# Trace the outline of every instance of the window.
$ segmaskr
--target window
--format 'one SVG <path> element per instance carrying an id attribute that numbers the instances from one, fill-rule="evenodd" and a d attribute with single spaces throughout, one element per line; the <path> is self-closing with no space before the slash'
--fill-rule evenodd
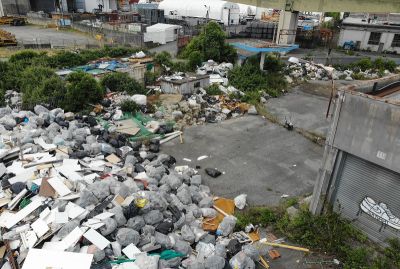
<path id="1" fill-rule="evenodd" d="M 373 32 L 371 32 L 368 43 L 370 45 L 379 45 L 381 37 L 381 33 Z"/>
<path id="2" fill-rule="evenodd" d="M 200 82 L 195 82 L 194 87 L 195 88 L 200 88 Z"/>
<path id="3" fill-rule="evenodd" d="M 400 47 L 400 34 L 395 34 L 391 45 L 393 47 Z"/>

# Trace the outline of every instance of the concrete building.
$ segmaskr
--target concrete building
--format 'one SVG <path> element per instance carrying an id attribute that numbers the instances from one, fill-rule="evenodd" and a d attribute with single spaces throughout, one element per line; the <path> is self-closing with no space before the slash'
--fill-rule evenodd
<path id="1" fill-rule="evenodd" d="M 29 0 L 17 0 L 19 1 L 11 0 L 0 0 L 0 16 L 13 15 L 25 15 L 29 12 L 31 8 Z"/>
<path id="2" fill-rule="evenodd" d="M 338 46 L 342 47 L 345 42 L 353 41 L 356 45 L 356 49 L 369 50 L 381 53 L 382 51 L 400 53 L 400 22 L 388 21 L 380 21 L 372 19 L 368 19 L 349 17 L 343 20 L 338 43 Z"/>
<path id="3" fill-rule="evenodd" d="M 175 0 L 163 0 L 159 5 L 159 9 L 164 10 L 165 17 L 171 19 L 199 18 L 214 20 L 224 24 L 225 25 L 235 25 L 239 24 L 240 16 L 240 8 L 238 4 L 228 2 L 224 1 L 210 0 L 193 0 L 189 1 Z"/>
<path id="4" fill-rule="evenodd" d="M 210 79 L 209 75 L 198 75 L 188 76 L 182 77 L 184 76 L 178 76 L 174 75 L 169 77 L 163 77 L 160 82 L 161 89 L 163 93 L 174 94 L 192 94 L 196 92 L 200 88 L 205 88 L 209 86 Z"/>
<path id="5" fill-rule="evenodd" d="M 345 218 L 350 220 L 373 240 L 379 243 L 384 243 L 387 238 L 400 238 L 400 205 L 399 201 L 400 189 L 400 130 L 399 126 L 400 116 L 400 105 L 399 76 L 397 75 L 385 81 L 379 80 L 372 84 L 364 85 L 358 88 L 352 85 L 340 90 L 337 95 L 331 126 L 327 138 L 323 160 L 314 189 L 310 210 L 314 213 L 321 213 L 329 204 Z M 375 88 L 380 88 L 379 84 L 388 83 L 395 80 L 395 84 L 383 89 L 382 91 L 374 92 Z M 366 94 L 361 92 L 371 92 Z"/>
<path id="6" fill-rule="evenodd" d="M 166 24 L 159 23 L 148 27 L 147 26 L 146 33 L 144 33 L 144 42 L 150 42 L 162 44 L 165 44 L 169 42 L 174 41 L 178 39 L 179 32 L 182 27 L 178 25 Z"/>

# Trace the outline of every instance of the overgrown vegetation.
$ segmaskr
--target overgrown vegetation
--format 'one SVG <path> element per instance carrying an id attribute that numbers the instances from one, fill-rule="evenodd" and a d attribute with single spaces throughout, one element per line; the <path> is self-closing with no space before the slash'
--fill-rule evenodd
<path id="1" fill-rule="evenodd" d="M 205 89 L 205 90 L 208 95 L 221 95 L 222 93 L 220 89 L 219 88 L 218 84 L 213 84 L 211 85 Z"/>
<path id="2" fill-rule="evenodd" d="M 262 92 L 266 93 L 273 97 L 277 97 L 281 95 L 288 85 L 282 73 L 283 63 L 274 55 L 268 55 L 265 60 L 264 71 L 259 70 L 259 57 L 257 56 L 248 58 L 246 62 L 241 66 L 236 66 L 230 71 L 228 76 L 230 84 L 245 93 L 245 96 L 241 99 L 247 102 L 254 103 L 254 101 L 258 102 Z"/>
<path id="3" fill-rule="evenodd" d="M 81 72 L 74 72 L 67 76 L 66 81 L 67 81 L 65 99 L 62 106 L 65 109 L 69 111 L 80 111 L 84 109 L 89 104 L 95 104 L 99 102 L 102 98 L 105 90 L 101 88 L 99 84 L 91 75 Z"/>
<path id="4" fill-rule="evenodd" d="M 305 206 L 300 206 L 299 212 L 297 216 L 291 217 L 286 213 L 286 208 L 298 203 L 296 199 L 286 200 L 286 201 L 276 208 L 259 207 L 250 208 L 236 213 L 237 221 L 237 229 L 244 229 L 248 224 L 252 223 L 253 225 L 260 224 L 264 227 L 271 226 L 275 232 L 283 235 L 290 241 L 318 252 L 333 255 L 340 261 L 341 261 L 346 269 L 364 268 L 383 269 L 390 269 L 399 268 L 400 264 L 400 241 L 397 239 L 392 239 L 388 241 L 388 247 L 382 249 L 368 241 L 367 237 L 347 220 L 343 219 L 340 214 L 330 209 L 321 215 L 312 215 Z"/>
<path id="5" fill-rule="evenodd" d="M 127 99 L 122 102 L 120 106 L 121 106 L 121 110 L 124 112 L 135 114 L 140 110 L 139 106 L 132 100 Z"/>
<path id="6" fill-rule="evenodd" d="M 380 57 L 373 61 L 369 58 L 363 58 L 359 60 L 348 65 L 335 65 L 334 67 L 339 70 L 343 70 L 350 69 L 354 71 L 355 73 L 359 73 L 360 71 L 364 72 L 368 70 L 379 71 L 384 72 L 382 71 L 387 70 L 391 72 L 395 72 L 396 70 L 397 65 L 393 60 L 385 59 L 384 59 Z"/>
<path id="7" fill-rule="evenodd" d="M 125 92 L 131 95 L 136 94 L 144 94 L 145 92 L 143 85 L 142 85 L 134 79 L 130 77 L 127 73 L 117 72 L 113 72 L 107 74 L 102 78 L 100 83 L 104 88 L 108 88 L 112 91 L 123 92 Z"/>
<path id="8" fill-rule="evenodd" d="M 89 75 L 82 73 L 73 73 L 64 80 L 55 74 L 54 70 L 68 67 L 72 67 L 85 64 L 90 61 L 105 57 L 120 57 L 130 55 L 138 51 L 138 49 L 126 48 L 115 48 L 105 47 L 104 49 L 84 50 L 78 52 L 64 51 L 57 52 L 53 55 L 48 55 L 43 52 L 38 52 L 30 50 L 21 51 L 16 53 L 10 57 L 8 62 L 0 62 L 0 103 L 4 105 L 4 95 L 7 90 L 13 90 L 23 93 L 23 108 L 28 109 L 32 109 L 35 104 L 42 104 L 52 107 L 59 107 L 73 111 L 78 111 L 85 108 L 88 104 L 98 102 L 102 98 L 104 90 L 96 80 Z M 105 76 L 107 77 L 103 80 L 103 86 L 112 87 L 116 91 L 125 91 L 132 94 L 144 92 L 144 87 L 126 74 L 117 73 L 113 73 Z"/>
<path id="9" fill-rule="evenodd" d="M 215 22 L 210 22 L 204 26 L 200 34 L 192 39 L 188 45 L 184 49 L 181 56 L 184 58 L 189 59 L 189 64 L 192 69 L 195 65 L 208 60 L 211 59 L 217 62 L 229 62 L 234 63 L 236 59 L 237 55 L 236 50 L 230 45 L 225 42 L 226 36 L 220 26 Z"/>

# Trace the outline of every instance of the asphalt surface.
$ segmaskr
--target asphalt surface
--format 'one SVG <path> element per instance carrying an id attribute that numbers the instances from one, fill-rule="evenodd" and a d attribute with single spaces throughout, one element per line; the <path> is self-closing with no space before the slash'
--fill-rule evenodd
<path id="1" fill-rule="evenodd" d="M 248 196 L 248 204 L 253 205 L 265 205 L 274 206 L 279 204 L 282 195 L 296 196 L 311 195 L 314 183 L 320 165 L 323 153 L 323 148 L 315 144 L 296 132 L 289 131 L 258 116 L 245 116 L 239 118 L 228 120 L 218 124 L 211 124 L 188 127 L 184 132 L 184 144 L 180 144 L 179 139 L 167 143 L 162 146 L 162 151 L 172 155 L 177 159 L 177 165 L 190 165 L 191 167 L 200 166 L 199 172 L 203 178 L 203 182 L 208 185 L 215 195 L 229 198 L 233 198 L 245 192 Z M 205 174 L 204 168 L 218 168 L 224 174 L 217 178 L 213 178 Z M 207 155 L 211 157 L 197 162 L 198 156 Z M 191 159 L 191 162 L 184 161 L 183 158 Z"/>
<path id="2" fill-rule="evenodd" d="M 77 32 L 71 31 L 58 31 L 54 28 L 45 28 L 38 26 L 29 26 L 1 26 L 0 28 L 5 30 L 15 35 L 19 43 L 28 44 L 50 44 L 53 46 L 81 46 L 89 44 L 96 44 L 96 40 L 85 35 Z"/>
<path id="3" fill-rule="evenodd" d="M 273 98 L 268 100 L 265 106 L 268 112 L 275 116 L 282 123 L 284 123 L 286 119 L 291 121 L 295 126 L 314 133 L 326 136 L 329 129 L 329 121 L 326 117 L 329 102 L 329 98 L 325 96 L 325 92 L 320 95 L 311 94 L 304 91 L 301 87 L 307 87 L 309 92 L 310 90 L 317 85 L 308 84 L 297 87 L 290 92 L 279 98 Z M 329 84 L 327 87 L 323 87 L 329 91 Z"/>

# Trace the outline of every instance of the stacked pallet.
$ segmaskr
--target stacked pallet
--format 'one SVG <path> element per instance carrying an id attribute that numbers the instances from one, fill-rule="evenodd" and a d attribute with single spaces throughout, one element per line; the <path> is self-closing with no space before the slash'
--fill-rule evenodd
<path id="1" fill-rule="evenodd" d="M 17 45 L 17 41 L 14 35 L 9 32 L 6 31 L 2 29 L 0 29 L 0 46 L 13 46 Z"/>

